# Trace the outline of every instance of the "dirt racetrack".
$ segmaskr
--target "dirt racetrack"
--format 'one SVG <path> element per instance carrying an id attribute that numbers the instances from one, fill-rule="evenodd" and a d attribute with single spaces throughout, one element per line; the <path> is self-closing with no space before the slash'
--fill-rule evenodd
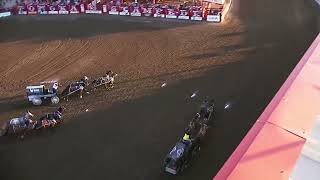
<path id="1" fill-rule="evenodd" d="M 118 73 L 115 89 L 108 92 L 100 90 L 81 99 L 73 99 L 68 103 L 62 102 L 67 108 L 65 123 L 54 131 L 35 136 L 27 137 L 22 141 L 4 138 L 0 139 L 0 180 L 44 179 L 48 180 L 65 179 L 143 179 L 147 180 L 166 179 L 211 179 L 233 151 L 268 103 L 316 36 L 320 29 L 320 12 L 312 0 L 285 0 L 281 1 L 269 0 L 235 0 L 226 21 L 222 24 L 195 23 L 172 20 L 102 16 L 50 16 L 12 17 L 0 20 L 0 122 L 14 117 L 29 109 L 37 115 L 55 109 L 51 106 L 33 107 L 25 102 L 24 91 L 25 86 L 47 80 L 58 80 L 64 84 L 82 76 L 97 77 L 110 69 Z M 180 176 L 172 177 L 165 175 L 161 170 L 163 158 L 182 134 L 188 122 L 193 117 L 200 99 L 207 95 L 216 99 L 217 111 L 215 126 L 211 128 L 205 142 L 202 147 L 200 157 Z M 196 90 L 200 91 L 194 100 L 187 97 Z M 227 110 L 222 109 L 226 102 L 230 102 L 232 106 Z M 163 88 L 159 87 L 165 82 L 167 86 Z"/>

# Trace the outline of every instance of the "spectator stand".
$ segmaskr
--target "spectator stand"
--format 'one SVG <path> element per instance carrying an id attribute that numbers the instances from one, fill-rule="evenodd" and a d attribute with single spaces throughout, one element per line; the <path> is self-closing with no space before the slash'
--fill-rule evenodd
<path id="1" fill-rule="evenodd" d="M 149 16 L 157 18 L 163 18 L 178 19 L 200 21 L 205 20 L 211 22 L 221 22 L 223 18 L 221 16 L 224 6 L 225 5 L 209 2 L 203 2 L 197 1 L 193 2 L 187 1 L 188 2 L 176 1 L 156 1 L 156 4 L 150 1 L 143 1 L 144 3 L 128 1 L 112 0 L 111 1 L 105 0 L 61 0 L 55 1 L 33 0 L 29 1 L 24 1 L 18 4 L 15 9 L 14 14 L 25 15 L 34 15 L 38 14 L 43 15 L 75 14 L 83 13 L 90 14 L 107 14 L 111 15 L 134 16 Z"/>

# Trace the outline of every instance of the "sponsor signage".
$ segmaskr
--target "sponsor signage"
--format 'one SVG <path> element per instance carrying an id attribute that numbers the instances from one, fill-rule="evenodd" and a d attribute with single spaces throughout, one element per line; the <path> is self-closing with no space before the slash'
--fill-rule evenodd
<path id="1" fill-rule="evenodd" d="M 220 16 L 221 15 L 207 15 L 207 21 L 210 22 L 220 22 L 221 21 Z"/>

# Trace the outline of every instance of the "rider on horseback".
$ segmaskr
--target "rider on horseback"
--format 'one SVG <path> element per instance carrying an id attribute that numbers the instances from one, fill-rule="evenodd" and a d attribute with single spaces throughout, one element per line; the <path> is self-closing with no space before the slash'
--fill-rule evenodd
<path id="1" fill-rule="evenodd" d="M 112 88 L 113 87 L 114 77 L 117 74 L 115 73 L 110 70 L 106 72 L 106 74 L 94 81 L 97 87 L 98 86 L 102 84 L 104 84 L 106 87 L 107 89 L 107 85 L 108 86 Z"/>
<path id="2" fill-rule="evenodd" d="M 207 96 L 206 98 L 205 96 L 205 99 L 202 105 L 201 106 L 200 112 L 198 113 L 201 118 L 206 118 L 206 120 L 209 116 L 210 112 L 209 107 L 212 106 L 213 106 L 214 102 L 213 104 L 213 100 L 209 101 Z"/>
<path id="3" fill-rule="evenodd" d="M 108 81 L 107 81 L 110 87 L 113 87 L 114 82 L 114 78 L 117 74 L 110 70 L 110 71 L 107 72 Z"/>
<path id="4" fill-rule="evenodd" d="M 85 76 L 79 80 L 78 83 L 81 85 L 85 86 L 87 82 L 89 79 L 87 76 Z"/>
<path id="5" fill-rule="evenodd" d="M 21 122 L 22 127 L 26 128 L 30 125 L 29 124 L 33 122 L 31 119 L 33 116 L 34 118 L 34 115 L 28 111 L 27 110 L 27 114 L 26 112 L 24 116 L 22 119 L 23 119 L 22 124 Z"/>
<path id="6" fill-rule="evenodd" d="M 53 93 L 57 93 L 59 85 L 58 82 L 54 82 L 56 83 L 53 83 L 52 87 L 52 91 Z"/>

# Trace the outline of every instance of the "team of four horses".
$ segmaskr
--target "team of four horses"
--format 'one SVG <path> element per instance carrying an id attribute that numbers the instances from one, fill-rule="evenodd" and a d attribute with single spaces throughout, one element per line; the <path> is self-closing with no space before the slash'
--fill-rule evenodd
<path id="1" fill-rule="evenodd" d="M 90 83 L 89 79 L 86 75 L 78 81 L 71 82 L 62 92 L 61 94 L 58 94 L 58 87 L 61 86 L 58 82 L 53 82 L 50 88 L 45 87 L 44 83 L 40 85 L 34 86 L 27 86 L 26 90 L 29 101 L 34 105 L 41 105 L 45 101 L 51 100 L 51 104 L 55 104 L 59 103 L 59 99 L 61 98 L 68 101 L 70 96 L 77 95 L 81 98 L 83 97 L 83 92 L 90 93 L 90 91 L 95 91 L 99 87 L 105 87 L 108 91 L 114 87 L 114 78 L 118 75 L 110 70 L 106 74 L 94 80 Z M 0 128 L 0 136 L 9 135 L 17 136 L 23 138 L 26 133 L 39 130 L 50 128 L 54 127 L 60 123 L 61 123 L 62 114 L 65 108 L 65 107 L 60 106 L 57 110 L 52 113 L 47 114 L 35 121 L 32 120 L 33 114 L 28 111 L 21 117 L 12 119 L 4 123 Z"/>

